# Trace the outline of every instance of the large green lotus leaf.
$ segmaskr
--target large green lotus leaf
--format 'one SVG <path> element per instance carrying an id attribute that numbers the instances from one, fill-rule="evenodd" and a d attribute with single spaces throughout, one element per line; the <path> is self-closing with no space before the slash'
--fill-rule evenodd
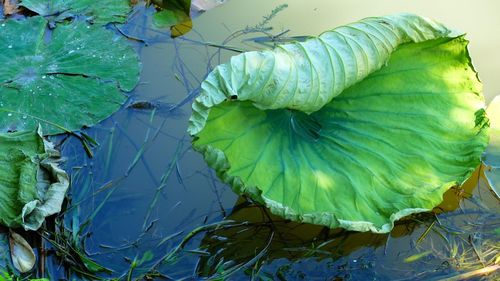
<path id="1" fill-rule="evenodd" d="M 47 21 L 41 17 L 33 17 L 23 21 L 7 20 L 0 25 L 0 104 L 0 132 L 30 130 L 36 128 L 38 123 L 42 123 L 45 134 L 55 134 L 71 130 L 77 130 L 84 126 L 90 126 L 104 119 L 117 110 L 126 98 L 120 90 L 131 91 L 138 82 L 140 70 L 137 54 L 123 39 L 100 27 L 89 26 L 83 23 L 74 22 L 68 25 L 60 25 L 50 33 L 46 27 Z"/>
<path id="2" fill-rule="evenodd" d="M 20 5 L 42 16 L 49 17 L 54 17 L 56 21 L 61 21 L 65 19 L 80 16 L 86 17 L 92 22 L 99 25 L 103 25 L 110 22 L 123 23 L 126 21 L 127 16 L 131 9 L 129 0 L 109 0 L 105 1 L 85 0 L 22 0 Z"/>
<path id="3" fill-rule="evenodd" d="M 489 117 L 490 123 L 490 141 L 488 146 L 484 154 L 483 161 L 487 165 L 485 173 L 491 187 L 497 196 L 500 198 L 500 96 L 496 96 L 493 100 L 488 107 L 487 112 Z"/>
<path id="4" fill-rule="evenodd" d="M 317 37 L 301 43 L 282 45 L 271 51 L 249 52 L 233 57 L 229 63 L 218 66 L 202 84 L 200 96 L 194 102 L 189 131 L 194 137 L 194 148 L 204 154 L 205 159 L 217 172 L 220 178 L 231 185 L 236 192 L 245 194 L 268 206 L 273 213 L 294 220 L 359 231 L 387 232 L 392 229 L 394 221 L 412 213 L 428 211 L 441 202 L 443 193 L 451 187 L 462 184 L 477 167 L 488 140 L 488 120 L 485 115 L 481 85 L 471 64 L 465 39 L 437 23 L 415 15 L 405 14 L 367 19 L 328 31 Z"/>
<path id="5" fill-rule="evenodd" d="M 58 167 L 58 159 L 59 155 L 51 143 L 43 139 L 40 131 L 30 131 L 0 134 L 0 224 L 10 227 L 22 227 L 27 230 L 37 230 L 41 225 L 46 217 L 59 212 L 69 183 L 68 175 Z"/>

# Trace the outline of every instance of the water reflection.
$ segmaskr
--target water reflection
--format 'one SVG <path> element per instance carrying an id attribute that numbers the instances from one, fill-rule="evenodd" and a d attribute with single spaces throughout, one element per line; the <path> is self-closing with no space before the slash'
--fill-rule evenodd
<path id="1" fill-rule="evenodd" d="M 205 235 L 199 249 L 207 254 L 200 257 L 197 267 L 198 274 L 212 278 L 227 274 L 232 274 L 232 270 L 243 265 L 247 268 L 246 272 L 237 272 L 234 281 L 243 278 L 268 278 L 284 280 L 299 280 L 301 275 L 308 280 L 324 280 L 351 278 L 364 280 L 375 277 L 397 279 L 411 279 L 417 271 L 422 279 L 451 274 L 466 269 L 479 268 L 492 262 L 498 254 L 498 234 L 494 233 L 500 222 L 498 213 L 482 204 L 476 205 L 479 201 L 468 202 L 474 194 L 484 193 L 481 199 L 487 201 L 493 199 L 483 181 L 479 176 L 482 168 L 476 170 L 473 176 L 460 188 L 450 189 L 444 196 L 444 200 L 433 212 L 414 215 L 398 221 L 390 234 L 380 234 L 353 232 L 314 225 L 295 223 L 273 215 L 269 210 L 240 197 L 227 219 L 241 224 L 235 227 L 222 227 Z M 470 251 L 481 251 L 481 260 L 474 260 L 474 254 Z M 482 186 L 477 188 L 481 181 Z"/>

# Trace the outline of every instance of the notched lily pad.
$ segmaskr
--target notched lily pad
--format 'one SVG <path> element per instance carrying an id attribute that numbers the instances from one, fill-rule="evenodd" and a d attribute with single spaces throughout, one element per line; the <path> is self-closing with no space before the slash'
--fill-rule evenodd
<path id="1" fill-rule="evenodd" d="M 109 0 L 105 1 L 85 0 L 23 0 L 20 5 L 42 16 L 47 17 L 59 22 L 69 18 L 83 17 L 88 21 L 100 25 L 112 22 L 119 23 L 124 23 L 131 9 L 129 0 Z"/>
<path id="2" fill-rule="evenodd" d="M 22 227 L 26 230 L 37 230 L 41 225 L 46 217 L 59 212 L 69 183 L 68 175 L 58 166 L 59 154 L 53 147 L 51 143 L 42 138 L 41 130 L 34 131 L 0 134 L 0 224 L 13 228 Z"/>
<path id="3" fill-rule="evenodd" d="M 234 57 L 228 63 L 218 66 L 201 85 L 201 92 L 195 101 L 188 131 L 194 136 L 194 148 L 202 153 L 209 165 L 217 171 L 219 177 L 238 193 L 245 194 L 270 208 L 273 213 L 292 220 L 362 231 L 385 233 L 392 229 L 395 221 L 410 214 L 429 211 L 443 200 L 443 195 L 450 187 L 461 185 L 480 164 L 481 155 L 488 143 L 488 121 L 485 111 L 481 85 L 471 64 L 466 41 L 463 36 L 434 21 L 411 14 L 402 14 L 386 17 L 370 18 L 325 32 L 318 37 L 301 42 L 282 45 L 272 50 L 244 53 Z"/>
<path id="4" fill-rule="evenodd" d="M 36 16 L 22 21 L 6 20 L 0 24 L 0 87 L 0 132 L 34 130 L 41 122 L 45 134 L 55 134 L 77 130 L 85 126 L 91 126 L 106 118 L 118 109 L 127 97 L 120 91 L 131 91 L 139 81 L 140 66 L 137 54 L 121 37 L 100 27 L 92 26 L 79 22 L 58 26 L 53 32 L 47 29 L 47 22 L 44 18 Z"/>

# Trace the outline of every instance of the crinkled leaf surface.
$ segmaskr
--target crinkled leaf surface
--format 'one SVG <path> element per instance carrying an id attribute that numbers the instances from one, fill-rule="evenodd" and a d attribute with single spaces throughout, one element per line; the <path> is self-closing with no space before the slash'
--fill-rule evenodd
<path id="1" fill-rule="evenodd" d="M 8 20 L 0 24 L 0 104 L 0 132 L 30 130 L 36 128 L 38 123 L 42 123 L 45 134 L 56 134 L 71 130 L 77 130 L 85 126 L 90 126 L 104 119 L 117 110 L 126 98 L 120 90 L 131 91 L 138 82 L 140 70 L 137 54 L 122 38 L 100 27 L 92 26 L 77 22 L 66 25 L 59 25 L 52 33 L 46 28 L 47 22 L 43 17 L 33 17 L 23 21 Z"/>
<path id="2" fill-rule="evenodd" d="M 471 64 L 465 39 L 438 23 L 415 15 L 405 14 L 367 19 L 328 31 L 317 37 L 304 42 L 282 45 L 271 51 L 249 52 L 233 57 L 229 63 L 218 66 L 202 84 L 201 93 L 194 103 L 189 130 L 194 137 L 194 147 L 203 154 L 209 165 L 216 169 L 220 178 L 231 185 L 236 192 L 246 194 L 269 207 L 273 213 L 294 220 L 360 231 L 387 232 L 392 229 L 394 221 L 409 214 L 430 210 L 441 202 L 443 193 L 448 189 L 465 181 L 479 164 L 488 139 L 481 85 Z"/>
<path id="3" fill-rule="evenodd" d="M 490 141 L 488 146 L 484 154 L 483 159 L 484 163 L 488 166 L 485 172 L 487 178 L 491 187 L 499 199 L 500 197 L 500 96 L 496 96 L 493 100 L 488 107 L 487 111 L 490 122 Z"/>
<path id="4" fill-rule="evenodd" d="M 38 229 L 46 217 L 59 212 L 69 183 L 68 175 L 58 167 L 58 153 L 54 149 L 51 143 L 43 139 L 40 131 L 29 131 L 3 134 L 0 135 L 0 224 L 10 227 L 22 227 L 27 230 L 34 230 Z"/>
<path id="5" fill-rule="evenodd" d="M 99 25 L 103 25 L 110 22 L 123 23 L 126 21 L 127 16 L 131 9 L 129 0 L 109 0 L 105 1 L 85 0 L 24 0 L 19 4 L 36 13 L 42 16 L 49 17 L 54 17 L 56 21 L 61 21 L 68 18 L 72 18 L 82 16 L 94 23 Z"/>

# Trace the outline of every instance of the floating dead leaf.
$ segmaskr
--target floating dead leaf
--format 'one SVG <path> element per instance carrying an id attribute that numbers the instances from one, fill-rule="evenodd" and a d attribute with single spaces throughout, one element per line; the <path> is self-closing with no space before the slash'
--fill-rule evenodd
<path id="1" fill-rule="evenodd" d="M 9 241 L 11 257 L 14 266 L 19 272 L 24 273 L 30 271 L 34 267 L 36 260 L 35 255 L 31 247 L 28 243 L 22 236 L 11 230 L 10 229 Z"/>
<path id="2" fill-rule="evenodd" d="M 171 37 L 174 38 L 180 36 L 181 36 L 187 33 L 191 30 L 193 25 L 191 20 L 190 19 L 188 20 L 172 26 L 171 29 Z"/>

